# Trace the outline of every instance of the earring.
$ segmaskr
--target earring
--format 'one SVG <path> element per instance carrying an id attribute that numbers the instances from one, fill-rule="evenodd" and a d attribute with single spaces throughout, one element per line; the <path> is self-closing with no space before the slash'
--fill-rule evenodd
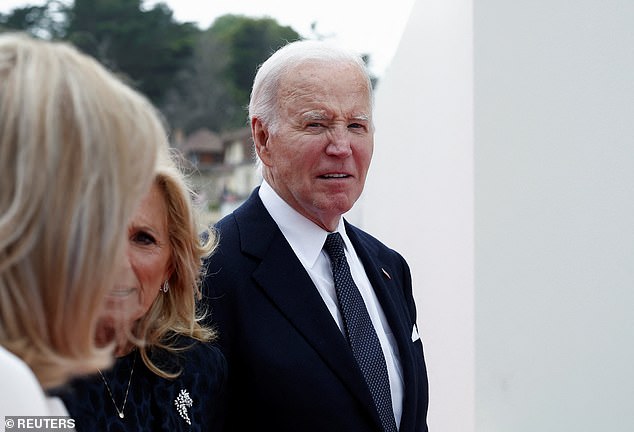
<path id="1" fill-rule="evenodd" d="M 161 291 L 162 289 L 163 293 L 167 293 L 169 289 L 169 285 L 168 280 L 165 280 L 165 281 L 160 289 Z"/>

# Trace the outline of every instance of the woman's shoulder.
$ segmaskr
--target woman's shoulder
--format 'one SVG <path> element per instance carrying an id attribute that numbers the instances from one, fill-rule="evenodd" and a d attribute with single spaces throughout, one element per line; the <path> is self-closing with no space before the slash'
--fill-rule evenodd
<path id="1" fill-rule="evenodd" d="M 218 347 L 213 343 L 200 341 L 190 337 L 180 336 L 171 342 L 172 350 L 168 351 L 163 349 L 159 350 L 153 350 L 150 355 L 153 361 L 163 369 L 174 372 L 180 371 L 182 375 L 188 375 L 192 373 L 213 376 L 215 375 L 220 381 L 224 381 L 226 374 L 227 364 L 224 356 Z"/>
<path id="2" fill-rule="evenodd" d="M 184 352 L 191 360 L 203 360 L 208 361 L 210 357 L 213 361 L 217 361 L 224 360 L 224 357 L 218 346 L 213 342 L 203 342 L 195 339 L 187 338 L 188 342 L 186 346 L 187 347 Z"/>
<path id="3" fill-rule="evenodd" d="M 165 346 L 169 346 L 171 348 L 169 351 L 165 349 L 154 350 L 150 349 L 152 355 L 160 357 L 176 355 L 176 357 L 188 359 L 194 359 L 201 356 L 210 355 L 213 357 L 222 357 L 223 355 L 215 342 L 205 342 L 188 336 L 178 335 L 171 338 L 165 342 Z"/>
<path id="4" fill-rule="evenodd" d="M 182 352 L 183 356 L 185 370 L 195 370 L 206 375 L 215 375 L 220 379 L 226 375 L 227 364 L 224 356 L 218 346 L 213 343 L 192 340 L 190 345 Z"/>
<path id="5" fill-rule="evenodd" d="M 46 415 L 50 414 L 45 393 L 31 370 L 26 363 L 0 345 L 0 381 L 2 384 L 0 391 L 0 404 L 4 415 L 12 416 L 25 415 Z"/>

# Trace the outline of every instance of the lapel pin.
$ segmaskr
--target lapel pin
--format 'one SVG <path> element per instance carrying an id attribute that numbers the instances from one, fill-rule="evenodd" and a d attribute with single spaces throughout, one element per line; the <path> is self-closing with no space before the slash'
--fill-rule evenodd
<path id="1" fill-rule="evenodd" d="M 391 280 L 391 277 L 389 273 L 383 268 L 381 268 L 382 271 L 387 278 Z"/>

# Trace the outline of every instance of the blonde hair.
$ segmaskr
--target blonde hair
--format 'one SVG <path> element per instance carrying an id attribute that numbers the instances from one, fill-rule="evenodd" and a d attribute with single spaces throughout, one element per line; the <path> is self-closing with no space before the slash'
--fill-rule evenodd
<path id="1" fill-rule="evenodd" d="M 94 60 L 67 44 L 37 40 L 22 34 L 2 34 L 0 38 L 0 206 L 0 344 L 24 360 L 33 371 L 44 388 L 60 385 L 73 375 L 95 371 L 112 363 L 111 349 L 96 347 L 95 332 L 105 296 L 114 283 L 113 276 L 117 258 L 124 249 L 127 223 L 154 176 L 158 147 L 167 145 L 165 130 L 156 111 L 144 97 L 123 84 Z"/>
<path id="2" fill-rule="evenodd" d="M 138 322 L 135 336 L 141 340 L 140 352 L 146 366 L 156 374 L 166 378 L 172 378 L 178 375 L 179 371 L 169 371 L 154 363 L 148 354 L 148 349 L 159 348 L 175 354 L 186 348 L 179 339 L 182 335 L 205 343 L 215 339 L 215 331 L 200 324 L 204 316 L 204 311 L 197 310 L 197 302 L 201 297 L 200 284 L 203 274 L 203 259 L 212 253 L 216 245 L 216 237 L 212 231 L 199 226 L 196 210 L 193 203 L 194 194 L 177 162 L 177 154 L 164 152 L 160 155 L 155 182 L 165 199 L 167 210 L 167 224 L 171 254 L 170 265 L 169 290 L 165 293 L 160 293 L 148 311 Z"/>

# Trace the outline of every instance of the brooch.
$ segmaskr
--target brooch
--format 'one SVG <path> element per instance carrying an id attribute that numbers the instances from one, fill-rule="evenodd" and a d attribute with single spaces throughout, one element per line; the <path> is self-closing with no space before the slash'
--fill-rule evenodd
<path id="1" fill-rule="evenodd" d="M 188 391 L 184 389 L 181 389 L 177 397 L 174 402 L 178 412 L 182 418 L 186 421 L 188 425 L 191 425 L 191 421 L 189 417 L 187 412 L 187 408 L 191 408 L 193 405 L 193 401 L 190 396 Z"/>

